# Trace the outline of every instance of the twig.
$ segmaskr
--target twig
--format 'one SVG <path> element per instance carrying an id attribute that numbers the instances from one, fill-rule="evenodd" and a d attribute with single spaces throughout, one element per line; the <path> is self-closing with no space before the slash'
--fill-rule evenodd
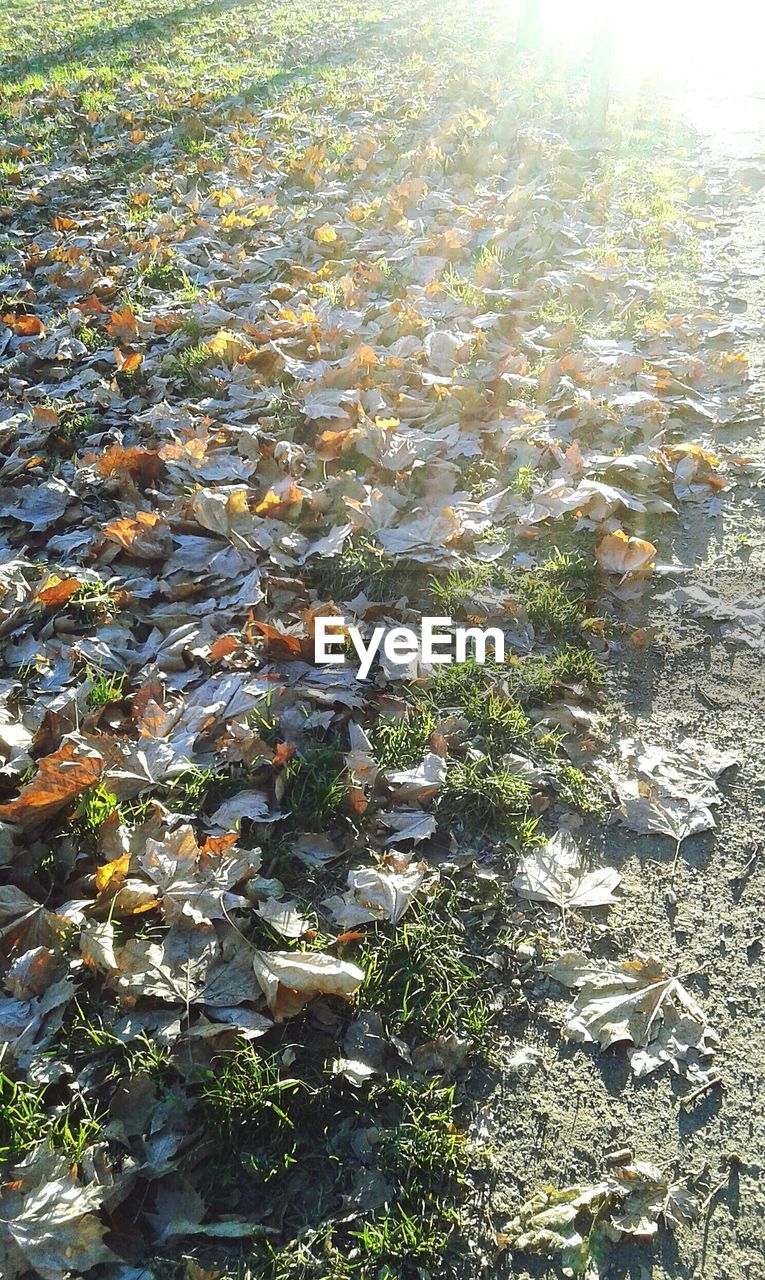
<path id="1" fill-rule="evenodd" d="M 697 1099 L 711 1089 L 718 1085 L 723 1088 L 723 1082 L 721 1076 L 715 1076 L 680 1098 L 679 1104 L 683 1109 L 689 1106 Z"/>
<path id="2" fill-rule="evenodd" d="M 738 879 L 742 879 L 747 876 L 757 860 L 761 852 L 761 845 L 756 843 L 754 850 L 746 863 L 736 878 Z"/>

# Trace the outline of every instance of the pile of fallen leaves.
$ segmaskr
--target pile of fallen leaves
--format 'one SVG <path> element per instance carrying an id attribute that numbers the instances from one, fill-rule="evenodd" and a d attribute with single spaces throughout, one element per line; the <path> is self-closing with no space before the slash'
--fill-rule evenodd
<path id="1" fill-rule="evenodd" d="M 733 762 L 687 742 L 679 755 L 630 739 L 609 755 L 598 690 L 611 653 L 650 641 L 630 620 L 661 554 L 660 531 L 687 501 L 714 508 L 741 462 L 711 436 L 742 409 L 747 364 L 705 298 L 688 291 L 687 271 L 726 199 L 689 160 L 593 147 L 580 134 L 577 79 L 540 79 L 493 32 L 489 10 L 430 19 L 395 11 L 356 34 L 351 5 L 323 51 L 287 6 L 287 34 L 269 56 L 284 72 L 257 92 L 201 81 L 193 94 L 152 80 L 151 46 L 126 83 L 101 99 L 84 78 L 30 78 L 6 98 L 0 334 L 0 806 L 3 1142 L 9 1170 L 1 1207 L 5 1275 L 139 1277 L 149 1256 L 178 1257 L 203 1239 L 244 1243 L 265 1274 L 377 1275 L 380 1265 L 420 1269 L 469 1252 L 470 1121 L 454 1089 L 508 1007 L 488 958 L 500 919 L 517 930 L 511 967 L 532 960 L 573 995 L 564 1023 L 573 1040 L 628 1042 L 637 1075 L 669 1065 L 696 1083 L 710 1079 L 717 1039 L 695 999 L 657 957 L 608 958 L 582 914 L 614 903 L 618 873 L 591 866 L 570 835 L 582 811 L 680 842 L 712 824 L 719 774 Z M 694 1217 L 699 1196 L 640 1164 L 610 1171 L 593 1187 L 539 1192 L 500 1239 L 586 1265 L 583 1213 L 615 1239 Z M 512 656 L 504 668 L 376 665 L 368 678 L 313 662 L 315 619 L 340 612 L 363 630 L 417 622 L 424 612 L 502 628 Z M 541 904 L 548 955 L 527 945 L 529 901 Z"/>

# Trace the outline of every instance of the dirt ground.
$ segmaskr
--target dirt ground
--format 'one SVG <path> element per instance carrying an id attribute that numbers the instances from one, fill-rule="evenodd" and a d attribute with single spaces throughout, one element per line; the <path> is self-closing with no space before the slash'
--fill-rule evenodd
<path id="1" fill-rule="evenodd" d="M 765 1192 L 760 1177 L 765 1161 L 765 1102 L 761 1085 L 765 1037 L 762 1013 L 765 877 L 765 713 L 761 652 L 722 640 L 719 625 L 677 616 L 656 598 L 680 583 L 714 588 L 726 599 L 765 593 L 765 493 L 754 471 L 725 496 L 717 515 L 685 505 L 666 558 L 667 572 L 629 621 L 658 629 L 650 648 L 612 665 L 609 690 L 622 709 L 613 736 L 634 736 L 670 748 L 687 735 L 718 749 L 739 752 L 741 766 L 724 775 L 717 830 L 689 838 L 683 845 L 673 874 L 673 841 L 660 837 L 631 835 L 614 826 L 591 831 L 590 847 L 597 862 L 615 866 L 623 873 L 622 939 L 629 947 L 661 957 L 701 1003 L 721 1038 L 721 1085 L 682 1105 L 688 1086 L 665 1072 L 639 1081 L 631 1076 L 623 1047 L 602 1052 L 559 1040 L 560 1010 L 544 983 L 528 994 L 551 1033 L 541 1047 L 545 1063 L 520 1091 L 514 1078 L 501 1086 L 492 1104 L 501 1114 L 494 1211 L 512 1213 L 519 1198 L 548 1180 L 558 1185 L 595 1179 L 606 1151 L 630 1146 L 636 1157 L 687 1172 L 707 1164 L 716 1190 L 701 1224 L 680 1234 L 661 1233 L 654 1251 L 624 1244 L 598 1275 L 645 1280 L 759 1278 L 765 1266 Z M 733 216 L 710 246 L 709 271 L 718 296 L 721 323 L 736 323 L 751 364 L 751 420 L 719 429 L 718 439 L 765 463 L 762 417 L 765 388 L 765 186 Z M 765 160 L 765 100 L 727 102 L 728 118 L 745 122 L 733 131 L 722 126 L 705 136 L 702 154 L 713 175 L 748 168 L 754 188 Z M 522 1269 L 508 1257 L 505 1275 L 553 1275 L 544 1262 Z M 712 107 L 702 124 L 723 118 Z"/>

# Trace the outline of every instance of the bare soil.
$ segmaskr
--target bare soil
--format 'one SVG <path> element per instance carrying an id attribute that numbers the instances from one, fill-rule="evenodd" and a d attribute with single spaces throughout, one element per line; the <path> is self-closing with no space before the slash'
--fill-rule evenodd
<path id="1" fill-rule="evenodd" d="M 614 737 L 637 736 L 670 748 L 686 736 L 741 755 L 740 768 L 724 777 L 717 830 L 684 841 L 674 873 L 672 840 L 629 834 L 616 827 L 591 826 L 588 843 L 597 862 L 615 866 L 624 874 L 619 943 L 661 957 L 703 1005 L 721 1038 L 721 1084 L 684 1105 L 689 1084 L 663 1072 L 638 1081 L 631 1075 L 625 1049 L 616 1046 L 605 1052 L 560 1040 L 561 1010 L 551 987 L 535 985 L 527 993 L 549 1035 L 539 1043 L 545 1062 L 521 1090 L 515 1077 L 501 1082 L 490 1106 L 499 1112 L 494 1216 L 517 1211 L 518 1202 L 547 1181 L 558 1186 L 597 1179 L 605 1151 L 630 1146 L 636 1157 L 687 1172 L 708 1163 L 715 1191 L 701 1225 L 687 1232 L 661 1233 L 654 1249 L 624 1243 L 599 1275 L 657 1280 L 697 1277 L 757 1280 L 765 1272 L 765 1190 L 760 1177 L 765 1161 L 765 1100 L 762 1082 L 765 1036 L 762 1011 L 765 883 L 765 710 L 761 653 L 721 639 L 719 625 L 680 617 L 654 598 L 678 583 L 703 585 L 732 600 L 745 593 L 765 594 L 765 490 L 752 472 L 725 496 L 717 516 L 685 504 L 666 556 L 673 568 L 629 618 L 633 624 L 658 628 L 651 647 L 642 652 L 631 649 L 610 669 L 609 691 L 620 707 Z M 722 321 L 739 325 L 752 370 L 751 421 L 719 429 L 719 439 L 765 462 L 761 412 L 765 387 L 765 186 L 720 231 L 710 253 Z M 705 168 L 713 174 L 750 168 L 753 187 L 765 169 L 765 102 L 741 102 L 742 129 L 705 140 Z M 528 1260 L 524 1271 L 517 1256 L 504 1259 L 504 1275 L 554 1275 L 548 1263 Z"/>

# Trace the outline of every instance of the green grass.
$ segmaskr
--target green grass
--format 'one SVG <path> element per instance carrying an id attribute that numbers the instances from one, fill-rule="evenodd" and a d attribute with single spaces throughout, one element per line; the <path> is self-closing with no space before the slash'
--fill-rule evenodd
<path id="1" fill-rule="evenodd" d="M 241 1151 L 251 1145 L 253 1150 L 246 1150 L 246 1168 L 263 1186 L 287 1172 L 297 1160 L 306 1121 L 304 1113 L 315 1099 L 317 1091 L 309 1086 L 306 1080 L 290 1074 L 282 1065 L 277 1055 L 263 1056 L 252 1045 L 245 1045 L 233 1053 L 219 1059 L 215 1071 L 204 1075 L 201 1087 L 199 1113 L 201 1122 L 229 1149 Z"/>
<path id="2" fill-rule="evenodd" d="M 205 342 L 199 341 L 193 345 L 185 348 L 167 362 L 164 371 L 166 375 L 177 383 L 180 389 L 189 390 L 203 390 L 211 385 L 211 378 L 205 377 L 204 372 L 212 356 L 212 352 Z"/>
<path id="3" fill-rule="evenodd" d="M 171 256 L 163 260 L 155 258 L 141 271 L 141 285 L 147 288 L 166 293 L 172 292 L 185 286 L 189 283 L 186 275 Z"/>
<path id="4" fill-rule="evenodd" d="M 459 830 L 472 837 L 479 835 L 502 836 L 510 838 L 519 846 L 527 844 L 535 837 L 536 821 L 531 812 L 530 805 L 532 792 L 529 783 L 486 756 L 475 760 L 459 760 L 450 764 L 445 782 L 436 801 L 436 811 L 439 821 L 449 830 Z"/>
<path id="5" fill-rule="evenodd" d="M 316 569 L 313 575 L 313 581 L 320 599 L 348 600 L 362 592 L 371 600 L 389 601 L 411 590 L 416 580 L 412 571 L 367 540 L 349 542 L 338 556 L 332 558 Z M 344 465 L 351 467 L 354 461 L 350 456 L 344 459 Z"/>
<path id="6" fill-rule="evenodd" d="M 105 622 L 120 610 L 120 600 L 114 588 L 97 579 L 87 579 L 82 581 L 67 603 L 66 610 L 76 619 L 88 623 Z"/>
<path id="7" fill-rule="evenodd" d="M 56 452 L 69 456 L 81 442 L 96 430 L 96 418 L 94 412 L 82 410 L 73 404 L 52 402 L 50 407 L 57 410 L 59 422 L 51 431 L 51 442 Z M 83 326 L 76 335 L 91 351 L 104 344 L 100 341 L 101 335 L 87 326 Z M 91 337 L 94 345 L 88 344 Z"/>
<path id="8" fill-rule="evenodd" d="M 85 791 L 78 802 L 72 822 L 73 831 L 90 844 L 94 844 L 103 825 L 119 805 L 116 797 L 104 783 L 99 783 Z"/>
<path id="9" fill-rule="evenodd" d="M 76 334 L 77 339 L 84 344 L 91 354 L 99 350 L 106 349 L 111 345 L 109 337 L 105 332 L 88 323 L 84 323 L 77 329 Z"/>
<path id="10" fill-rule="evenodd" d="M 339 815 L 348 792 L 349 782 L 342 751 L 336 742 L 323 745 L 319 744 L 303 749 L 289 760 L 284 771 L 286 786 L 284 805 L 289 809 L 292 822 L 304 830 L 319 831 Z"/>
<path id="11" fill-rule="evenodd" d="M 423 707 L 413 707 L 400 719 L 380 721 L 371 734 L 375 758 L 382 769 L 401 770 L 409 768 L 420 762 L 428 749 L 430 737 L 436 727 L 436 720 L 432 711 Z"/>
<path id="12" fill-rule="evenodd" d="M 285 1207 L 283 1240 L 263 1239 L 246 1258 L 255 1275 L 270 1276 L 341 1276 L 362 1280 L 382 1267 L 385 1274 L 416 1277 L 415 1263 L 441 1266 L 458 1232 L 465 1174 L 479 1159 L 466 1138 L 460 1112 L 460 1091 L 455 1083 L 411 1075 L 405 1061 L 392 1054 L 390 1071 L 354 1087 L 331 1070 L 337 1045 L 319 1033 L 309 1047 L 291 1035 L 287 1054 L 243 1044 L 220 1056 L 199 1076 L 197 1114 L 209 1149 L 203 1178 L 207 1203 L 229 1202 L 233 1193 L 256 1205 L 275 1197 Z M 360 1009 L 381 1015 L 387 1035 L 400 1035 L 417 1045 L 437 1035 L 457 1034 L 478 1047 L 488 1044 L 491 1023 L 481 962 L 470 954 L 459 921 L 459 903 L 452 891 L 442 891 L 425 911 L 414 910 L 399 927 L 377 926 L 359 956 L 368 977 L 357 998 Z M 348 1146 L 356 1132 L 374 1134 L 371 1168 L 390 1185 L 390 1203 L 373 1207 L 360 1218 L 334 1223 L 334 1208 L 353 1185 L 360 1166 Z"/>
<path id="13" fill-rule="evenodd" d="M 243 1194 L 259 1199 L 281 1197 L 292 1238 L 277 1244 L 273 1227 L 255 1228 L 255 1242 L 238 1265 L 248 1270 L 226 1273 L 274 1277 L 344 1277 L 348 1280 L 363 1280 L 373 1274 L 417 1276 L 417 1263 L 436 1265 L 445 1257 L 460 1218 L 454 1203 L 473 1154 L 458 1125 L 454 1087 L 394 1075 L 354 1090 L 315 1064 L 308 1071 L 313 1085 L 306 1085 L 306 1064 L 302 1059 L 300 1076 L 282 1065 L 276 1056 L 260 1057 L 255 1047 L 243 1046 L 219 1058 L 201 1080 L 199 1110 L 201 1126 L 214 1144 L 203 1180 L 208 1201 Z M 375 1134 L 373 1169 L 390 1185 L 392 1201 L 346 1221 L 323 1220 L 320 1208 L 336 1204 L 352 1187 L 360 1163 L 341 1154 L 350 1149 L 341 1134 L 359 1130 Z M 303 1185 L 303 1196 L 297 1201 L 288 1188 Z M 337 1154 L 328 1158 L 325 1147 L 330 1137 Z"/>
<path id="14" fill-rule="evenodd" d="M 68 1098 L 68 1086 L 63 1085 L 63 1093 L 56 1085 L 46 1085 L 36 1088 L 0 1072 L 0 1161 L 17 1162 L 40 1145 L 61 1151 L 74 1164 L 81 1160 L 85 1151 L 100 1139 L 107 1116 L 89 1103 L 86 1093 L 78 1091 Z"/>
<path id="15" fill-rule="evenodd" d="M 480 961 L 470 954 L 454 895 L 449 889 L 443 889 L 421 906 L 414 905 L 394 930 L 380 925 L 364 944 L 360 960 L 367 976 L 359 998 L 361 1005 L 380 1014 L 389 1032 L 412 1033 L 423 1039 L 455 1033 L 480 1042 L 487 1032 L 490 1016 L 481 992 Z"/>
<path id="16" fill-rule="evenodd" d="M 564 766 L 559 773 L 560 794 L 564 801 L 581 812 L 595 817 L 604 818 L 613 806 L 601 784 L 581 770 L 573 766 Z"/>
<path id="17" fill-rule="evenodd" d="M 564 553 L 556 550 L 535 569 L 512 570 L 500 565 L 489 565 L 477 562 L 430 580 L 430 592 L 434 607 L 439 613 L 456 618 L 479 615 L 482 607 L 475 597 L 487 589 L 494 589 L 518 600 L 524 607 L 529 620 L 543 638 L 568 639 L 580 638 L 592 623 L 587 599 L 595 584 L 594 561 L 579 553 Z"/>
<path id="18" fill-rule="evenodd" d="M 244 789 L 248 784 L 245 774 L 238 768 L 227 769 L 223 764 L 204 767 L 193 764 L 167 783 L 162 800 L 171 811 L 197 816 L 204 810 L 210 812 L 225 799 Z"/>
<path id="19" fill-rule="evenodd" d="M 88 705 L 92 708 L 98 708 L 120 700 L 123 696 L 126 678 L 125 674 L 108 673 L 101 669 L 86 667 L 86 676 L 94 684 L 88 695 Z"/>

